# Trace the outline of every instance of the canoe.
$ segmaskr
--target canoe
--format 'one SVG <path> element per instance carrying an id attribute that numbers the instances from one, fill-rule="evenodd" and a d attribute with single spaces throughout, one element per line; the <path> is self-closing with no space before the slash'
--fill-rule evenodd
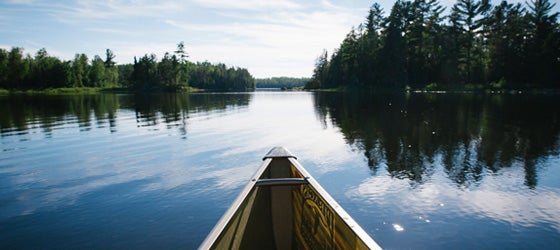
<path id="1" fill-rule="evenodd" d="M 263 163 L 241 193 L 219 221 L 198 249 L 381 249 L 379 245 L 366 233 L 299 163 L 296 157 L 283 147 L 274 147 L 263 159 Z"/>

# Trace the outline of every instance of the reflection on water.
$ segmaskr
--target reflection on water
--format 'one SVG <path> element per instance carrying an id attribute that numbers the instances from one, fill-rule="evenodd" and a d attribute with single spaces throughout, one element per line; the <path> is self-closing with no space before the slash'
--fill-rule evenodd
<path id="1" fill-rule="evenodd" d="M 14 134 L 24 134 L 29 132 L 28 130 L 40 128 L 44 132 L 46 136 L 51 136 L 53 128 L 68 123 L 75 123 L 80 127 L 87 129 L 92 126 L 92 119 L 96 120 L 98 126 L 102 126 L 106 120 L 110 127 L 114 127 L 115 121 L 115 114 L 119 105 L 119 99 L 114 95 L 67 96 L 23 96 L 0 96 L 0 122 L 1 136 L 8 136 Z"/>
<path id="2" fill-rule="evenodd" d="M 363 155 L 373 175 L 345 192 L 353 202 L 368 206 L 361 218 L 375 218 L 370 230 L 385 248 L 455 248 L 459 245 L 466 248 L 525 248 L 556 249 L 560 243 L 560 157 L 560 119 L 559 100 L 557 96 L 444 94 L 356 95 L 336 93 L 319 93 L 314 97 L 318 115 L 325 125 L 331 123 L 340 128 L 346 142 Z"/>
<path id="3" fill-rule="evenodd" d="M 199 131 L 190 132 L 187 144 L 187 133 L 193 120 L 205 121 L 246 111 L 252 97 L 250 93 L 215 95 L 146 95 L 142 96 L 109 94 L 76 96 L 0 96 L 0 193 L 0 249 L 39 248 L 121 248 L 138 247 L 195 248 L 230 200 L 222 198 L 232 195 L 254 170 L 248 166 L 248 156 L 238 160 L 211 157 L 213 153 L 199 149 L 210 140 Z M 223 200 L 203 199 L 204 195 L 214 197 Z M 228 168 L 221 167 L 228 162 Z M 250 163 L 258 163 L 251 159 Z"/>
<path id="4" fill-rule="evenodd" d="M 198 246 L 258 167 L 262 156 L 273 146 L 282 145 L 294 152 L 306 168 L 381 246 L 392 249 L 447 249 L 461 247 L 475 249 L 516 248 L 558 249 L 560 242 L 560 213 L 559 100 L 556 96 L 440 94 L 383 95 L 286 92 L 257 92 L 253 93 L 131 95 L 109 94 L 74 96 L 0 96 L 0 249 L 41 248 L 73 249 L 80 248 L 163 248 L 194 249 Z"/>
<path id="5" fill-rule="evenodd" d="M 119 110 L 131 111 L 135 113 L 137 127 L 147 127 L 165 124 L 166 128 L 178 128 L 185 136 L 187 132 L 186 121 L 190 116 L 204 114 L 212 112 L 226 112 L 245 107 L 249 104 L 251 96 L 248 92 L 244 94 L 222 94 L 218 95 L 196 94 L 191 95 L 181 94 L 135 95 L 128 95 L 106 94 L 100 95 L 36 96 L 8 96 L 0 97 L 0 128 L 1 136 L 19 135 L 29 133 L 28 131 L 39 127 L 46 136 L 51 136 L 54 128 L 69 123 L 75 123 L 83 130 L 90 130 L 92 126 L 101 127 L 108 126 L 112 132 L 116 132 L 117 126 L 117 114 Z"/>
<path id="6" fill-rule="evenodd" d="M 250 98 L 250 94 L 230 94 L 210 95 L 206 94 L 180 95 L 174 94 L 152 95 L 141 95 L 127 96 L 132 99 L 128 105 L 122 107 L 135 110 L 138 124 L 140 126 L 154 126 L 161 122 L 167 124 L 167 127 L 180 127 L 181 131 L 186 135 L 186 121 L 191 115 L 195 114 L 213 112 L 229 112 L 240 107 L 245 107 L 249 104 Z"/>
<path id="7" fill-rule="evenodd" d="M 375 171 L 385 165 L 391 175 L 398 178 L 406 178 L 421 184 L 434 173 L 435 164 L 440 158 L 448 177 L 458 184 L 466 186 L 475 185 L 488 173 L 497 173 L 500 169 L 520 165 L 524 170 L 525 179 L 524 184 L 530 187 L 537 186 L 537 162 L 544 157 L 559 153 L 560 111 L 557 107 L 559 103 L 557 96 L 492 95 L 417 94 L 389 95 L 354 95 L 335 93 L 319 93 L 315 100 L 318 112 L 324 121 L 328 117 L 340 128 L 348 143 L 362 150 L 368 161 L 368 165 Z"/>

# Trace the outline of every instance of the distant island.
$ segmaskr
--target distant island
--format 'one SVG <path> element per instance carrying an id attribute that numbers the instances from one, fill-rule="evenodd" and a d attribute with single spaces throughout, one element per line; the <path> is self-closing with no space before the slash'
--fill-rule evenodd
<path id="1" fill-rule="evenodd" d="M 180 42 L 173 53 L 166 53 L 159 61 L 154 54 L 146 54 L 139 58 L 134 57 L 134 63 L 118 65 L 114 62 L 115 55 L 110 49 L 106 50 L 105 60 L 96 55 L 91 61 L 85 54 L 76 54 L 74 60 L 64 61 L 47 53 L 46 49 L 40 49 L 34 56 L 24 55 L 23 48 L 13 47 L 10 51 L 0 48 L 0 89 L 7 91 L 20 91 L 70 88 L 71 89 L 90 88 L 105 89 L 116 88 L 138 92 L 206 90 L 213 91 L 243 91 L 255 89 L 255 80 L 246 68 L 228 67 L 224 64 L 212 64 L 208 62 L 188 62 L 188 55 L 185 51 L 184 43 Z"/>
<path id="2" fill-rule="evenodd" d="M 559 13 L 550 13 L 555 5 L 547 0 L 535 0 L 514 4 L 504 1 L 493 7 L 488 0 L 458 0 L 447 13 L 437 0 L 420 0 L 408 1 L 400 0 L 395 2 L 389 14 L 385 15 L 379 4 L 373 4 L 364 23 L 351 30 L 338 48 L 329 56 L 325 50 L 317 60 L 313 76 L 306 86 L 307 89 L 341 89 L 460 90 L 560 89 L 560 25 L 557 20 Z"/>
<path id="3" fill-rule="evenodd" d="M 257 78 L 256 81 L 256 88 L 266 88 L 289 89 L 300 89 L 302 88 L 309 82 L 310 78 L 306 78 L 302 77 L 303 78 L 285 77 L 274 77 L 270 78 Z"/>

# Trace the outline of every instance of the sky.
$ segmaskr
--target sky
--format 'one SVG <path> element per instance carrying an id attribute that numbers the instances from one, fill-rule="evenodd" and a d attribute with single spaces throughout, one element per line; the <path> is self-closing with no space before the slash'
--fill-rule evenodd
<path id="1" fill-rule="evenodd" d="M 153 53 L 160 58 L 167 52 L 173 53 L 179 42 L 183 41 L 190 61 L 207 61 L 213 63 L 224 63 L 229 66 L 247 68 L 254 77 L 261 78 L 284 76 L 295 77 L 310 77 L 317 57 L 326 49 L 329 53 L 339 46 L 347 33 L 364 21 L 370 6 L 376 1 L 388 14 L 394 2 L 390 0 L 309 0 L 305 1 L 283 0 L 101 0 L 0 0 L 0 47 L 7 49 L 15 46 L 24 48 L 26 53 L 33 55 L 41 48 L 45 48 L 49 54 L 64 60 L 71 60 L 76 53 L 85 53 L 91 59 L 95 54 L 105 59 L 105 49 L 111 49 L 116 56 L 115 61 L 119 64 L 132 63 L 134 58 Z M 449 8 L 455 0 L 440 0 L 441 4 Z M 525 1 L 508 0 L 511 3 Z"/>

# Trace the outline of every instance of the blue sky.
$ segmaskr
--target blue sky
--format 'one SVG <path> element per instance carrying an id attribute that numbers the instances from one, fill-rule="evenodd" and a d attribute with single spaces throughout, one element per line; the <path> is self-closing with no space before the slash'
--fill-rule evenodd
<path id="1" fill-rule="evenodd" d="M 104 58 L 107 47 L 115 53 L 117 63 L 131 63 L 134 57 L 152 53 L 161 58 L 165 52 L 172 52 L 180 41 L 184 41 L 191 61 L 221 62 L 231 66 L 245 67 L 256 77 L 290 76 L 295 77 L 311 77 L 316 57 L 326 48 L 330 53 L 339 45 L 351 28 L 363 22 L 369 8 L 376 1 L 354 0 L 311 0 L 307 1 L 285 0 L 164 0 L 159 1 L 137 0 L 0 0 L 0 47 L 7 48 L 14 46 L 26 48 L 25 53 L 34 54 L 39 48 L 45 48 L 50 54 L 65 60 L 71 60 L 76 53 L 86 53 L 91 59 L 95 54 Z M 381 0 L 377 1 L 387 14 L 395 1 Z M 442 5 L 451 6 L 455 0 L 441 0 Z M 523 1 L 509 0 L 510 3 Z"/>

